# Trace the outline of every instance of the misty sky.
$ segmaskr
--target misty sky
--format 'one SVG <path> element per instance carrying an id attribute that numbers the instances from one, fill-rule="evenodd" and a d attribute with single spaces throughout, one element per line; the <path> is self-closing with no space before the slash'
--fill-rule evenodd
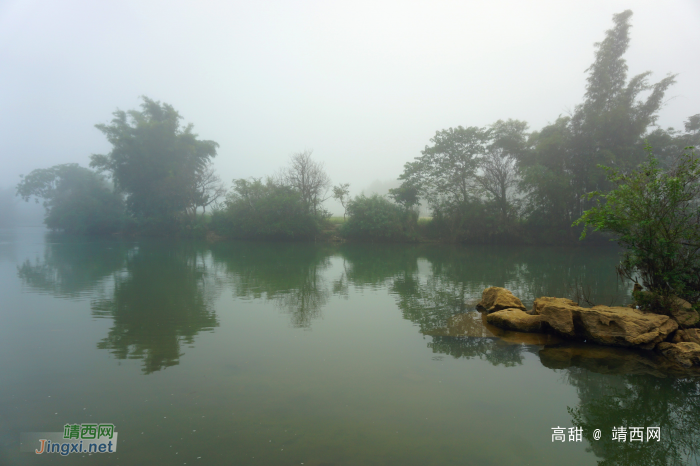
<path id="1" fill-rule="evenodd" d="M 201 137 L 221 144 L 215 165 L 224 180 L 271 175 L 287 163 L 290 154 L 311 147 L 335 183 L 350 182 L 353 195 L 377 180 L 396 179 L 406 162 L 417 156 L 437 130 L 458 126 L 485 126 L 499 119 L 523 119 L 535 130 L 569 112 L 583 99 L 586 69 L 593 61 L 594 43 L 603 39 L 615 13 L 632 8 L 631 46 L 627 54 L 630 76 L 650 69 L 653 83 L 674 72 L 679 75 L 660 113 L 659 125 L 681 128 L 686 117 L 700 112 L 700 1 L 676 1 L 383 1 L 249 1 L 245 2 L 173 1 L 63 1 L 0 0 L 0 158 L 0 187 L 16 186 L 20 174 L 61 163 L 76 162 L 87 167 L 91 153 L 108 153 L 110 146 L 94 124 L 110 122 L 113 110 L 138 108 L 140 94 L 173 105 Z"/>

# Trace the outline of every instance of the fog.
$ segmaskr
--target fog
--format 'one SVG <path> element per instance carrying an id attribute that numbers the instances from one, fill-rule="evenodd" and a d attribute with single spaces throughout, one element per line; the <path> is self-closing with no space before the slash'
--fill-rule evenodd
<path id="1" fill-rule="evenodd" d="M 291 154 L 309 148 L 324 165 L 333 183 L 350 183 L 351 194 L 387 187 L 402 173 L 404 164 L 419 155 L 436 131 L 455 126 L 484 126 L 508 117 L 527 121 L 533 131 L 572 111 L 584 96 L 586 69 L 593 62 L 594 46 L 612 26 L 611 16 L 628 8 L 633 10 L 630 48 L 626 56 L 630 77 L 650 69 L 652 83 L 677 72 L 677 83 L 669 90 L 657 124 L 681 128 L 686 117 L 700 112 L 700 3 L 694 0 L 666 2 L 613 0 L 578 2 L 539 1 L 443 2 L 432 1 L 338 2 L 287 1 L 283 2 L 51 1 L 10 0 L 0 3 L 0 100 L 1 188 L 12 189 L 31 170 L 74 161 L 87 167 L 91 153 L 108 153 L 111 147 L 94 125 L 109 122 L 113 111 L 138 108 L 141 95 L 173 105 L 201 137 L 221 144 L 214 164 L 223 180 L 267 176 L 286 165 Z M 342 214 L 340 207 L 328 204 L 330 209 Z"/>

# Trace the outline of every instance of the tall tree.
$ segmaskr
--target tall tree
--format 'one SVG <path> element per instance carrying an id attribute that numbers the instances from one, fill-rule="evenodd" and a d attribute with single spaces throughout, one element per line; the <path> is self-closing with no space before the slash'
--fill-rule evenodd
<path id="1" fill-rule="evenodd" d="M 327 192 L 331 185 L 330 179 L 323 168 L 323 164 L 315 161 L 311 157 L 313 151 L 308 149 L 301 152 L 296 153 L 291 156 L 290 165 L 281 173 L 281 179 L 283 183 L 297 191 L 300 195 L 303 203 L 311 214 L 316 215 L 321 211 L 321 203 L 328 199 Z"/>
<path id="2" fill-rule="evenodd" d="M 675 82 L 675 75 L 670 75 L 655 84 L 649 84 L 650 71 L 637 75 L 627 81 L 628 65 L 623 57 L 629 46 L 629 36 L 631 9 L 613 16 L 614 27 L 606 32 L 604 40 L 596 45 L 595 60 L 589 68 L 584 102 L 577 106 L 571 120 L 571 164 L 574 176 L 575 190 L 580 194 L 609 187 L 604 172 L 596 167 L 601 164 L 629 171 L 643 161 L 639 157 L 639 146 L 649 127 L 655 123 L 667 89 Z M 641 93 L 651 91 L 645 100 L 639 98 Z M 579 207 L 579 215 L 587 205 L 583 200 Z"/>
<path id="3" fill-rule="evenodd" d="M 96 124 L 96 128 L 103 132 L 113 147 L 108 155 L 92 155 L 90 166 L 110 173 L 117 189 L 126 194 L 127 208 L 138 219 L 171 219 L 186 210 L 191 204 L 197 177 L 206 167 L 211 158 L 216 156 L 218 145 L 215 141 L 199 140 L 192 124 L 182 127 L 180 123 L 182 116 L 172 106 L 143 97 L 141 110 L 115 111 L 111 124 Z"/>
<path id="4" fill-rule="evenodd" d="M 561 117 L 554 123 L 531 136 L 532 152 L 521 158 L 519 166 L 523 175 L 521 187 L 527 194 L 526 198 L 530 208 L 530 220 L 563 231 L 592 204 L 583 195 L 592 191 L 609 189 L 611 185 L 598 165 L 608 166 L 628 172 L 640 163 L 640 149 L 649 127 L 655 123 L 666 92 L 675 81 L 675 75 L 670 75 L 655 84 L 649 84 L 650 71 L 627 79 L 628 65 L 623 57 L 628 48 L 631 12 L 627 10 L 613 16 L 614 27 L 606 32 L 604 40 L 596 45 L 595 58 L 588 70 L 587 84 L 583 103 L 577 106 L 570 117 Z M 644 98 L 640 97 L 646 92 L 650 93 Z"/>

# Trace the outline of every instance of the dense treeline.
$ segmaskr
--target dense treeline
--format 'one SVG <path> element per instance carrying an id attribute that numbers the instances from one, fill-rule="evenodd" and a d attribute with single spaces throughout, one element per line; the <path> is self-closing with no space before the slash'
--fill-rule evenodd
<path id="1" fill-rule="evenodd" d="M 614 16 L 614 27 L 606 32 L 606 37 L 597 47 L 593 64 L 589 67 L 584 101 L 568 116 L 561 116 L 539 131 L 527 132 L 527 122 L 501 119 L 487 128 L 461 127 L 438 131 L 420 157 L 407 164 L 401 177 L 403 189 L 417 189 L 421 200 L 427 203 L 433 213 L 434 233 L 441 238 L 457 241 L 523 240 L 553 242 L 577 239 L 580 231 L 570 227 L 592 204 L 585 196 L 588 192 L 608 190 L 611 186 L 600 164 L 628 172 L 646 160 L 644 145 L 647 138 L 667 165 L 683 152 L 683 147 L 700 143 L 700 115 L 691 116 L 685 125 L 686 133 L 660 129 L 647 133 L 655 121 L 667 90 L 676 80 L 672 74 L 654 84 L 649 83 L 649 71 L 628 79 L 624 54 L 629 44 L 629 22 L 632 12 L 628 10 Z"/>
<path id="2" fill-rule="evenodd" d="M 26 200 L 32 197 L 44 200 L 48 228 L 83 234 L 205 235 L 211 232 L 225 238 L 318 240 L 334 228 L 322 203 L 332 196 L 345 208 L 340 235 L 353 240 L 386 241 L 409 241 L 558 243 L 576 241 L 583 227 L 571 225 L 596 204 L 585 195 L 592 191 L 605 192 L 614 187 L 601 164 L 628 173 L 645 161 L 644 140 L 651 144 L 662 168 L 673 168 L 685 147 L 700 145 L 700 114 L 689 117 L 683 131 L 653 127 L 666 92 L 675 81 L 673 74 L 651 84 L 649 71 L 628 79 L 624 55 L 628 47 L 631 10 L 613 16 L 614 25 L 596 47 L 595 60 L 588 69 L 585 100 L 568 116 L 560 116 L 539 131 L 530 131 L 526 122 L 512 119 L 500 120 L 486 127 L 458 127 L 439 130 L 417 158 L 405 164 L 400 187 L 391 190 L 388 196 L 351 196 L 348 183 L 333 187 L 321 163 L 314 161 L 309 150 L 292 155 L 289 166 L 267 179 L 236 179 L 228 191 L 212 168 L 212 159 L 217 155 L 218 143 L 199 139 L 191 124 L 183 127 L 179 113 L 171 106 L 144 97 L 140 110 L 116 111 L 110 124 L 95 125 L 113 146 L 108 154 L 91 156 L 90 170 L 70 164 L 35 170 L 21 181 L 16 192 Z M 432 220 L 418 222 L 418 206 L 428 207 Z"/>

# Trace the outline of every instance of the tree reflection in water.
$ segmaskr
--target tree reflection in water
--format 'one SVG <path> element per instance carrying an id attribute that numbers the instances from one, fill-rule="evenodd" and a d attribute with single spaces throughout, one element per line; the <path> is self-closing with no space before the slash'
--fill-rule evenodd
<path id="1" fill-rule="evenodd" d="M 597 374 L 581 368 L 573 367 L 566 371 L 566 380 L 577 389 L 580 400 L 578 406 L 569 409 L 573 424 L 583 428 L 584 437 L 590 444 L 589 450 L 602 460 L 597 462 L 601 466 L 626 465 L 653 466 L 664 465 L 690 465 L 699 463 L 700 427 L 700 381 L 696 378 L 661 378 L 648 375 L 620 375 L 616 376 Z M 612 441 L 612 428 L 621 426 L 628 428 L 627 442 Z M 644 427 L 644 442 L 630 442 L 629 427 Z M 647 441 L 646 427 L 660 427 L 660 441 Z M 595 440 L 592 435 L 596 428 L 602 431 L 601 440 Z"/>
<path id="2" fill-rule="evenodd" d="M 179 363 L 182 344 L 192 344 L 198 332 L 210 330 L 218 325 L 212 302 L 217 292 L 216 277 L 209 269 L 204 258 L 206 251 L 191 244 L 143 241 L 137 246 L 115 241 L 87 241 L 83 239 L 51 237 L 62 241 L 47 242 L 43 259 L 25 262 L 18 267 L 18 275 L 26 285 L 58 297 L 75 298 L 85 295 L 92 297 L 91 305 L 93 316 L 112 318 L 114 323 L 107 336 L 97 344 L 98 348 L 108 350 L 119 359 L 143 359 L 143 372 L 148 374 Z"/>
<path id="3" fill-rule="evenodd" d="M 522 364 L 524 352 L 537 352 L 530 346 L 518 344 L 507 343 L 498 338 L 476 337 L 465 336 L 461 337 L 439 336 L 434 336 L 432 342 L 427 345 L 432 349 L 434 353 L 443 353 L 458 358 L 472 359 L 477 358 L 487 361 L 495 366 L 502 365 L 506 367 L 510 367 Z"/>
<path id="4" fill-rule="evenodd" d="M 54 296 L 65 298 L 76 298 L 93 291 L 95 287 L 102 283 L 124 267 L 127 256 L 134 251 L 134 246 L 123 242 L 97 240 L 87 241 L 69 236 L 48 233 L 43 257 L 32 260 L 27 259 L 17 267 L 20 279 L 28 286 L 36 290 L 49 293 Z"/>
<path id="5" fill-rule="evenodd" d="M 198 332 L 211 330 L 218 325 L 213 303 L 219 288 L 216 284 L 216 276 L 209 269 L 203 256 L 205 252 L 191 245 L 176 245 L 147 243 L 140 246 L 138 252 L 127 260 L 125 275 L 116 275 L 113 296 L 109 298 L 93 301 L 92 308 L 95 316 L 110 317 L 115 321 L 106 338 L 98 343 L 98 348 L 108 350 L 119 359 L 143 359 L 143 372 L 148 374 L 179 363 L 182 345 L 192 344 Z"/>
<path id="6" fill-rule="evenodd" d="M 310 329 L 314 320 L 321 318 L 323 308 L 327 303 L 331 294 L 323 273 L 329 266 L 332 249 L 305 243 L 274 243 L 233 242 L 216 244 L 212 248 L 214 263 L 224 266 L 227 275 L 232 284 L 234 296 L 241 298 L 263 299 L 271 302 L 290 316 L 292 327 Z"/>

